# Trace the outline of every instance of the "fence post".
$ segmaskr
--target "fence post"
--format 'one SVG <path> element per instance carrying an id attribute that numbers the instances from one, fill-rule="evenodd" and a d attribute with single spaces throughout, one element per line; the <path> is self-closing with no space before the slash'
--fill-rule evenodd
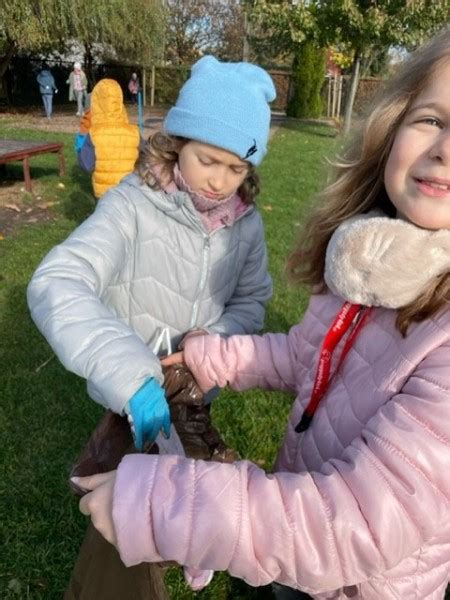
<path id="1" fill-rule="evenodd" d="M 331 77 L 330 75 L 327 79 L 328 86 L 327 91 L 327 116 L 328 118 L 331 117 Z"/>
<path id="2" fill-rule="evenodd" d="M 335 75 L 333 78 L 333 88 L 332 107 L 332 118 L 335 118 L 336 114 L 336 110 L 337 92 L 337 78 Z"/>
<path id="3" fill-rule="evenodd" d="M 143 105 L 142 94 L 139 90 L 138 95 L 138 124 L 142 137 L 144 134 L 144 126 L 143 109 Z"/>
<path id="4" fill-rule="evenodd" d="M 143 85 L 142 89 L 143 93 L 143 106 L 146 106 L 146 70 L 145 66 L 143 66 L 142 71 L 142 79 Z"/>
<path id="5" fill-rule="evenodd" d="M 155 66 L 153 63 L 152 67 L 151 76 L 151 100 L 150 104 L 152 108 L 154 106 L 155 88 L 156 75 L 155 72 Z"/>
<path id="6" fill-rule="evenodd" d="M 342 84 L 343 80 L 342 75 L 339 75 L 338 83 L 338 87 L 337 94 L 338 92 L 337 105 L 337 118 L 339 119 L 341 115 L 341 109 L 342 89 Z"/>

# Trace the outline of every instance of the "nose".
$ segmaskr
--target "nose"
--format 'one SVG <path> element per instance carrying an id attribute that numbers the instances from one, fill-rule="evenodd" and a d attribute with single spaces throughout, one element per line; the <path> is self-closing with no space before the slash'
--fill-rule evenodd
<path id="1" fill-rule="evenodd" d="M 446 127 L 441 130 L 439 134 L 436 138 L 434 143 L 431 149 L 431 158 L 438 161 L 444 163 L 442 164 L 450 165 L 450 127 Z"/>
<path id="2" fill-rule="evenodd" d="M 218 167 L 215 168 L 213 173 L 211 173 L 209 178 L 208 183 L 210 187 L 213 192 L 220 192 L 224 188 L 226 180 L 226 174 L 224 169 Z"/>

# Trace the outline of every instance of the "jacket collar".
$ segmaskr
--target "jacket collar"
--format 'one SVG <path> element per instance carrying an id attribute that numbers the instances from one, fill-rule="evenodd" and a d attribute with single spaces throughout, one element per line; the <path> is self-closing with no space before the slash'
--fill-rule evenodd
<path id="1" fill-rule="evenodd" d="M 338 227 L 332 236 L 327 247 L 324 278 L 327 285 L 332 292 L 353 303 L 369 306 L 382 306 L 386 308 L 400 308 L 414 301 L 425 289 L 431 280 L 450 269 L 450 231 L 445 229 L 433 231 L 422 229 L 413 224 L 403 220 L 389 218 L 379 211 L 372 211 L 364 215 L 358 215 L 347 220 Z"/>
<path id="2" fill-rule="evenodd" d="M 188 193 L 179 190 L 175 184 L 167 186 L 164 190 L 154 190 L 142 181 L 136 173 L 132 173 L 124 178 L 121 182 L 120 186 L 127 185 L 138 190 L 147 200 L 151 202 L 161 211 L 169 215 L 174 219 L 182 223 L 186 223 L 186 217 L 190 221 L 196 223 L 202 230 L 206 230 L 195 207 Z M 245 205 L 245 210 L 236 216 L 237 221 L 255 210 L 255 205 Z"/>

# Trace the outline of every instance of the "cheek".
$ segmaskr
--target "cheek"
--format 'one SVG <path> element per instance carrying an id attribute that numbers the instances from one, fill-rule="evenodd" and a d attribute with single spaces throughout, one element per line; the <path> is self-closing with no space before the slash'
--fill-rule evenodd
<path id="1" fill-rule="evenodd" d="M 232 180 L 233 178 L 233 187 L 234 187 L 236 191 L 242 184 L 244 182 L 247 175 L 247 173 L 243 174 L 234 174 Z"/>
<path id="2" fill-rule="evenodd" d="M 389 195 L 389 190 L 396 187 L 399 183 L 404 173 L 405 166 L 404 155 L 402 148 L 403 144 L 397 138 L 394 142 L 385 165 L 384 176 L 384 183 Z"/>
<path id="3" fill-rule="evenodd" d="M 190 187 L 194 187 L 196 183 L 199 178 L 200 172 L 200 168 L 194 164 L 192 160 L 180 159 L 178 165 L 182 176 L 185 181 Z"/>

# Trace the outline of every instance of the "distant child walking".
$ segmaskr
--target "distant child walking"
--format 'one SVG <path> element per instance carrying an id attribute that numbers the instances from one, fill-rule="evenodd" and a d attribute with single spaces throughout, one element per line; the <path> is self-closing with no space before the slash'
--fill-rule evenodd
<path id="1" fill-rule="evenodd" d="M 303 321 L 285 334 L 223 338 L 214 335 L 187 339 L 183 357 L 203 390 L 228 385 L 239 390 L 255 387 L 291 391 L 296 397 L 274 473 L 269 475 L 248 461 L 219 465 L 172 456 L 126 456 L 117 471 L 81 480 L 83 486 L 94 491 L 81 500 L 80 508 L 117 547 L 126 565 L 147 561 L 174 560 L 194 568 L 225 570 L 257 587 L 275 581 L 276 598 L 330 598 L 443 600 L 450 573 L 450 34 L 448 28 L 410 58 L 387 87 L 337 168 L 335 180 L 325 191 L 323 204 L 315 210 L 288 265 L 293 280 L 311 283 L 315 291 Z"/>
<path id="2" fill-rule="evenodd" d="M 37 78 L 45 112 L 47 119 L 51 119 L 53 110 L 53 95 L 58 92 L 52 72 L 46 64 L 44 64 L 41 71 L 38 73 Z"/>
<path id="3" fill-rule="evenodd" d="M 262 328 L 266 304 L 272 294 L 261 215 L 254 206 L 259 187 L 256 169 L 266 153 L 270 124 L 270 103 L 275 97 L 275 88 L 269 75 L 263 69 L 248 63 L 222 63 L 208 55 L 196 63 L 176 102 L 164 121 L 164 131 L 154 134 L 148 141 L 135 172 L 105 194 L 92 215 L 44 259 L 29 284 L 28 299 L 32 317 L 64 365 L 87 380 L 89 396 L 117 413 L 129 415 L 138 449 L 155 438 L 161 428 L 169 435 L 170 419 L 160 362 L 152 350 L 163 328 L 168 328 L 173 349 L 188 335 L 212 332 L 225 336 L 256 331 Z M 102 549 L 102 561 L 98 564 L 91 545 L 79 562 L 66 598 L 116 599 L 149 597 L 146 566 L 131 572 L 123 567 L 113 546 Z M 105 557 L 106 552 L 115 553 L 110 563 Z"/>
<path id="4" fill-rule="evenodd" d="M 130 96 L 132 105 L 133 104 L 137 104 L 138 102 L 138 96 L 140 89 L 140 84 L 139 79 L 137 73 L 132 73 L 132 74 L 128 83 L 128 89 Z"/>
<path id="5" fill-rule="evenodd" d="M 83 116 L 86 101 L 88 81 L 80 62 L 75 62 L 73 69 L 66 82 L 69 86 L 69 101 L 77 101 L 77 111 L 76 116 Z"/>

